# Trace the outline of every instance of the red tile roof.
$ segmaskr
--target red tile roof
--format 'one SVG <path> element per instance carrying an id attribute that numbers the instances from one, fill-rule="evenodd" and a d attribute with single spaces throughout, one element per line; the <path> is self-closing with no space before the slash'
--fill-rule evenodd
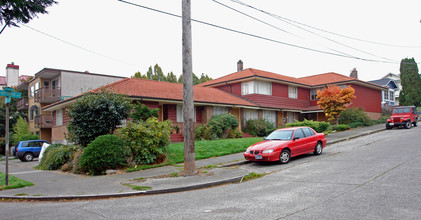
<path id="1" fill-rule="evenodd" d="M 303 83 L 305 84 L 314 86 L 315 85 L 323 85 L 335 83 L 342 82 L 357 80 L 357 79 L 339 74 L 337 73 L 329 72 L 331 73 L 327 73 L 315 75 L 299 78 L 297 79 L 299 80 Z"/>
<path id="2" fill-rule="evenodd" d="M 95 93 L 104 90 L 109 90 L 121 94 L 127 95 L 133 98 L 137 97 L 147 99 L 154 99 L 174 101 L 183 101 L 183 87 L 181 83 L 175 83 L 155 81 L 135 78 L 126 78 L 96 89 L 92 90 L 86 93 Z M 245 106 L 258 107 L 258 105 L 237 96 L 215 88 L 201 87 L 194 86 L 193 90 L 194 100 L 196 102 L 218 104 L 236 105 Z M 69 99 L 49 105 L 46 108 L 66 102 L 81 96 L 81 95 Z"/>
<path id="3" fill-rule="evenodd" d="M 257 77 L 261 77 L 270 79 L 274 79 L 282 81 L 291 82 L 295 83 L 302 84 L 302 83 L 299 79 L 282 75 L 270 72 L 260 70 L 251 68 L 249 68 L 242 71 L 230 74 L 204 83 L 199 84 L 198 86 L 211 86 L 215 84 L 237 80 L 252 78 Z"/>
<path id="4" fill-rule="evenodd" d="M 318 106 L 310 106 L 310 100 L 290 99 L 292 98 L 281 97 L 268 95 L 256 94 L 251 94 L 243 96 L 243 97 L 262 106 L 263 107 L 271 108 L 284 109 L 299 110 L 308 111 L 319 110 L 322 109 Z"/>

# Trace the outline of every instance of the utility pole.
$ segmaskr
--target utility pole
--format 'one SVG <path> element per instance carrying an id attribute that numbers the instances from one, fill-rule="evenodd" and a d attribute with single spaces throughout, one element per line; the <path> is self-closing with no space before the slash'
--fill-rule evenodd
<path id="1" fill-rule="evenodd" d="M 191 18 L 191 11 L 190 0 L 182 0 L 182 38 L 183 82 L 183 102 L 184 144 L 184 171 L 185 175 L 190 176 L 195 174 L 195 154 L 194 131 L 194 109 L 193 90 L 192 53 Z"/>

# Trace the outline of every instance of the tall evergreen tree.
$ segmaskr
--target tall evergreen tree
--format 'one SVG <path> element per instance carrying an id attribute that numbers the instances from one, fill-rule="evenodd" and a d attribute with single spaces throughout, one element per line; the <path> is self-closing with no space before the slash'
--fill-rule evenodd
<path id="1" fill-rule="evenodd" d="M 402 60 L 400 66 L 400 76 L 402 87 L 399 98 L 400 105 L 408 105 L 421 106 L 421 79 L 419 73 L 417 64 L 414 58 L 406 58 Z"/>

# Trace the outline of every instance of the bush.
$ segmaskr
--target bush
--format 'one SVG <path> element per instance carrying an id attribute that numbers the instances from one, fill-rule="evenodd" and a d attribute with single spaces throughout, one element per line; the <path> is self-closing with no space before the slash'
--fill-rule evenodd
<path id="1" fill-rule="evenodd" d="M 232 138 L 242 138 L 243 136 L 243 132 L 238 129 L 239 128 L 233 129 L 231 128 L 227 131 L 229 131 L 229 137 Z"/>
<path id="2" fill-rule="evenodd" d="M 130 109 L 130 101 L 127 96 L 112 93 L 111 91 L 103 91 L 96 93 L 89 93 L 84 95 L 80 98 L 67 109 L 67 113 L 71 119 L 67 126 L 68 130 L 68 139 L 74 143 L 83 147 L 85 147 L 99 136 L 113 133 L 118 125 L 120 125 L 122 120 L 127 119 Z"/>
<path id="3" fill-rule="evenodd" d="M 362 108 L 349 108 L 340 113 L 339 122 L 341 124 L 349 124 L 355 122 L 360 122 L 365 126 L 369 126 L 373 125 L 373 122 L 372 121 L 366 114 L 363 110 Z"/>
<path id="4" fill-rule="evenodd" d="M 131 113 L 131 118 L 136 121 L 140 121 L 138 120 L 144 121 L 152 117 L 158 117 L 159 115 L 159 109 L 151 109 L 145 105 L 141 103 L 137 103 L 133 105 L 132 108 L 134 111 L 135 112 Z"/>
<path id="5" fill-rule="evenodd" d="M 244 131 L 254 136 L 258 136 L 260 137 L 267 136 L 269 131 L 271 131 L 274 127 L 272 124 L 261 118 L 261 119 L 254 120 L 250 120 L 246 122 L 246 127 L 245 125 Z"/>
<path id="6" fill-rule="evenodd" d="M 350 128 L 353 128 L 362 127 L 365 125 L 361 122 L 351 122 L 353 123 L 349 123 Z"/>
<path id="7" fill-rule="evenodd" d="M 73 146 L 68 146 L 60 144 L 52 144 L 45 150 L 41 161 L 39 165 L 38 166 L 39 169 L 48 170 L 57 170 L 61 168 L 64 164 L 68 163 L 71 159 L 72 158 Z"/>
<path id="8" fill-rule="evenodd" d="M 213 130 L 213 126 L 209 125 L 210 124 L 206 124 L 204 125 L 200 125 L 195 128 L 195 140 L 215 140 L 219 139 L 217 135 L 215 134 Z"/>
<path id="9" fill-rule="evenodd" d="M 125 146 L 129 148 L 132 158 L 130 159 L 138 164 L 151 164 L 155 162 L 160 156 L 163 157 L 167 151 L 168 146 L 170 142 L 171 125 L 170 121 L 159 122 L 156 118 L 153 117 L 148 119 L 144 122 L 141 121 L 137 122 L 128 122 L 126 127 L 120 128 L 116 133 L 120 136 L 123 141 Z"/>
<path id="10" fill-rule="evenodd" d="M 79 162 L 81 170 L 86 171 L 93 175 L 97 175 L 102 174 L 108 169 L 115 169 L 122 166 L 127 165 L 127 151 L 123 145 L 123 141 L 118 137 L 114 135 L 104 135 L 98 137 L 87 146 L 80 158 Z"/>
<path id="11" fill-rule="evenodd" d="M 288 123 L 284 126 L 287 127 L 296 127 L 307 126 L 313 128 L 316 132 L 320 133 L 324 132 L 329 128 L 330 124 L 327 122 L 321 122 L 310 120 L 303 119 L 305 120 L 301 122 L 297 121 L 292 123 Z"/>
<path id="12" fill-rule="evenodd" d="M 10 141 L 12 145 L 15 144 L 16 144 L 20 141 L 31 140 L 38 140 L 40 136 L 32 134 L 29 130 L 29 126 L 27 121 L 20 116 L 19 116 L 16 122 L 17 123 L 13 125 L 13 132 L 11 135 Z"/>
<path id="13" fill-rule="evenodd" d="M 350 128 L 350 126 L 346 124 L 340 124 L 338 125 L 332 125 L 330 129 L 333 131 L 334 130 L 338 131 L 342 131 L 349 130 Z"/>
<path id="14" fill-rule="evenodd" d="M 208 124 L 208 126 L 212 126 L 212 130 L 215 135 L 219 138 L 222 138 L 224 131 L 225 131 L 231 128 L 232 129 L 236 129 L 234 128 L 238 127 L 238 122 L 235 116 L 231 114 L 225 113 L 224 114 L 216 115 L 212 116 Z"/>

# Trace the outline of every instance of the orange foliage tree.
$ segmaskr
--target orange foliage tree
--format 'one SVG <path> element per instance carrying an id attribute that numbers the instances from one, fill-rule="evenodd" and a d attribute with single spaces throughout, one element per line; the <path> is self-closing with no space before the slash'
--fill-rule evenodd
<path id="1" fill-rule="evenodd" d="M 318 99 L 317 103 L 319 107 L 321 107 L 328 118 L 328 121 L 332 123 L 336 123 L 340 113 L 346 109 L 347 104 L 352 103 L 350 102 L 357 97 L 354 95 L 355 91 L 352 87 L 348 86 L 342 89 L 335 85 L 328 85 L 325 89 L 317 91 L 317 99 Z"/>

